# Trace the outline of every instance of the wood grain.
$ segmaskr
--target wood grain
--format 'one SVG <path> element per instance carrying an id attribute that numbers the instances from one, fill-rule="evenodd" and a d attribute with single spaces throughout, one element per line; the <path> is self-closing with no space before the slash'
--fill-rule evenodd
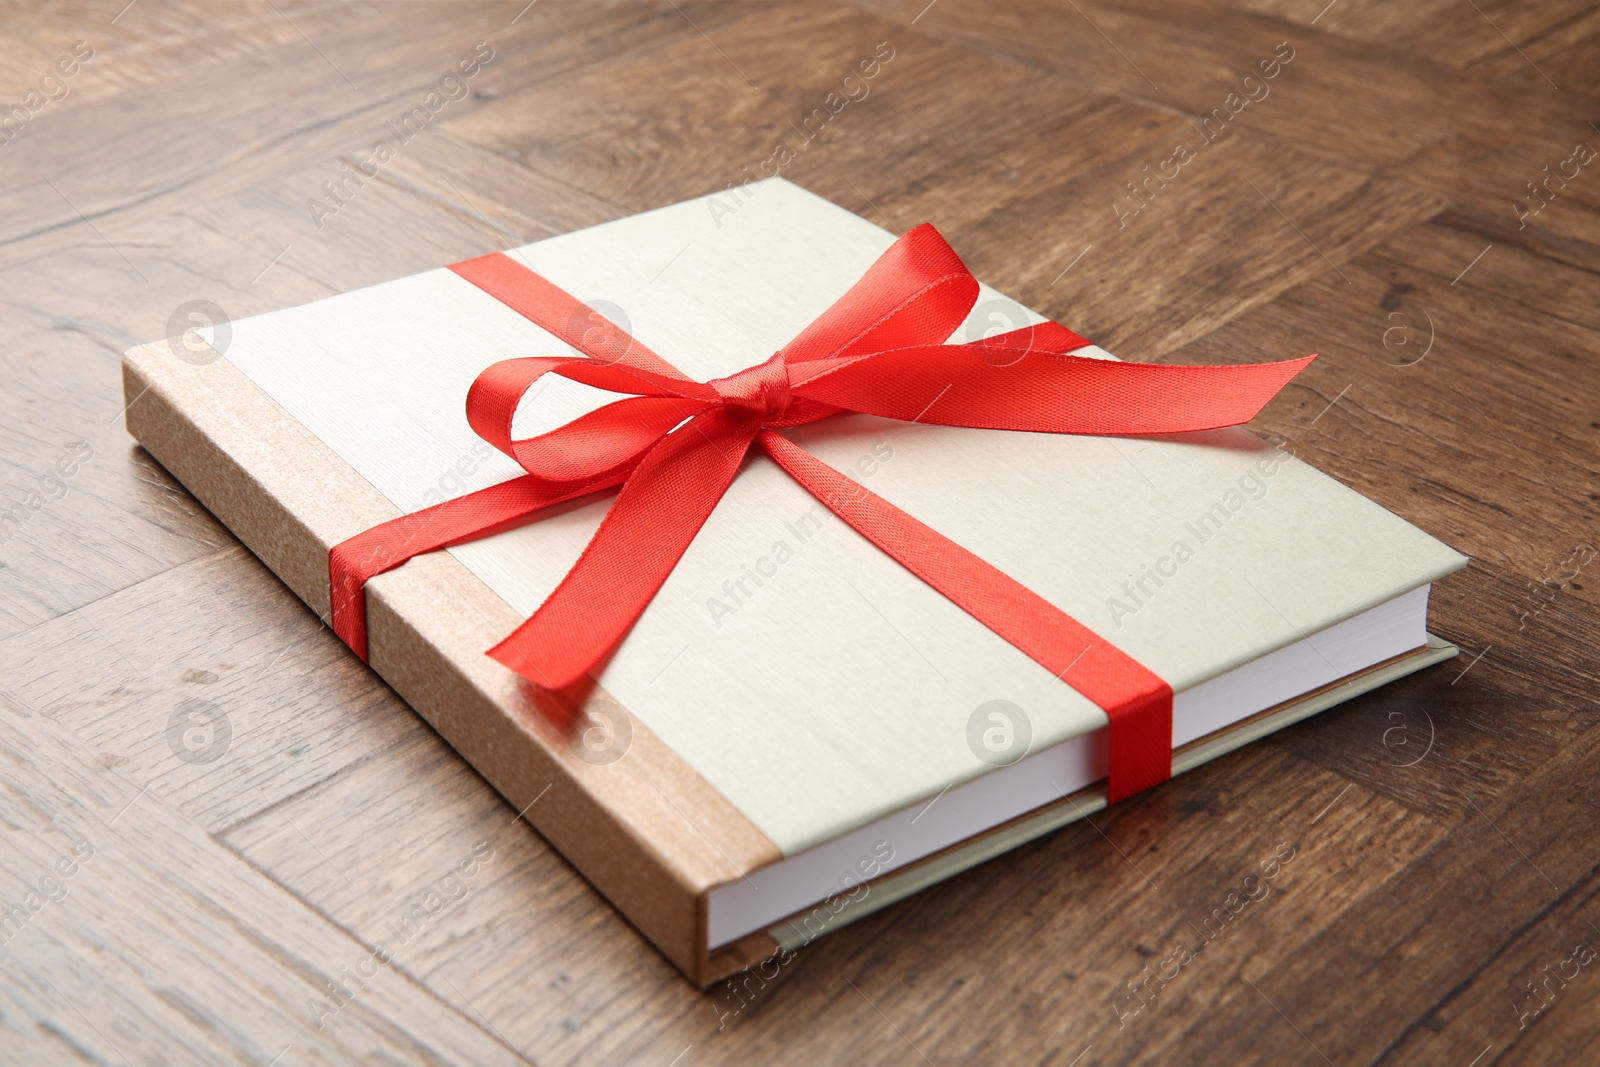
<path id="1" fill-rule="evenodd" d="M 1512 206 L 1582 143 L 1600 146 L 1600 15 L 1584 3 L 1144 0 L 865 0 L 822 4 L 551 0 L 422 5 L 115 0 L 49 6 L 0 3 L 0 106 L 19 101 L 81 39 L 97 54 L 0 152 L 0 497 L 18 505 L 62 459 L 92 453 L 0 533 L 0 1063 L 806 1063 L 1565 1063 L 1593 1061 L 1600 977 L 1553 979 L 1579 942 L 1600 946 L 1596 867 L 1600 525 L 1600 170 L 1551 184 L 1526 219 Z M 118 357 L 198 299 L 240 318 L 724 188 L 782 144 L 796 151 L 783 174 L 892 229 L 933 220 L 985 279 L 1128 356 L 1182 363 L 1322 354 L 1255 428 L 1474 558 L 1435 592 L 1434 627 L 1466 655 L 1339 708 L 823 938 L 781 965 L 697 992 L 452 751 L 121 430 Z M 307 206 L 480 40 L 496 57 L 429 127 L 319 228 Z M 1198 128 L 1283 41 L 1295 55 L 1214 139 Z M 819 125 L 814 111 L 882 41 L 894 50 L 863 95 Z M 334 1015 L 307 1005 L 383 943 L 394 957 Z M 1265 896 L 1231 915 L 1228 896 L 1281 845 L 1294 849 Z M 1181 142 L 1196 154 L 1139 206 L 1127 194 Z M 175 714 L 223 714 L 228 735 L 169 739 Z M 1158 977 L 1180 941 L 1201 950 L 1167 982 Z"/>

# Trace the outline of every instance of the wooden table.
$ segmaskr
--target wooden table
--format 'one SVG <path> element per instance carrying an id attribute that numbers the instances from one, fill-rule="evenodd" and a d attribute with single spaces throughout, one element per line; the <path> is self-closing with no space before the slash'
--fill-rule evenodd
<path id="1" fill-rule="evenodd" d="M 0 156 L 0 787 L 0 1061 L 7 1063 L 568 1063 L 1451 1064 L 1595 1062 L 1600 999 L 1596 809 L 1600 778 L 1596 701 L 1600 272 L 1600 13 L 1587 3 L 1478 0 L 1109 0 L 400 4 L 109 2 L 42 8 L 10 2 L 1 31 Z M 895 230 L 933 220 L 981 277 L 1131 359 L 1237 362 L 1322 352 L 1255 428 L 1473 557 L 1435 592 L 1434 628 L 1465 653 L 876 914 L 804 949 L 773 978 L 696 991 L 124 432 L 117 359 L 131 344 L 328 295 L 726 187 L 765 167 Z M 1193 961 L 1167 962 L 1261 860 L 1289 849 L 1293 860 Z M 465 85 L 440 79 L 482 41 L 494 56 Z"/>

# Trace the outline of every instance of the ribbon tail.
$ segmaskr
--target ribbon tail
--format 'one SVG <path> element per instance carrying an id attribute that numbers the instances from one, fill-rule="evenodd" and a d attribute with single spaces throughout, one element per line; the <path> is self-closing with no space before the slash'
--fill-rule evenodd
<path id="1" fill-rule="evenodd" d="M 1014 579 L 770 430 L 762 430 L 756 440 L 779 465 L 828 508 L 907 569 L 1106 712 L 1110 723 L 1109 792 L 1112 803 L 1168 780 L 1171 770 L 1172 728 L 1172 689 L 1163 679 Z"/>
<path id="2" fill-rule="evenodd" d="M 582 678 L 631 628 L 682 557 L 738 471 L 758 427 L 751 417 L 718 408 L 702 413 L 666 437 L 639 462 L 582 555 L 533 616 L 487 654 L 541 687 L 557 690 Z"/>
<path id="3" fill-rule="evenodd" d="M 797 396 L 857 412 L 906 421 L 986 429 L 1098 435 L 1181 433 L 1244 424 L 1254 417 L 1314 356 L 1263 364 L 1199 366 L 1137 363 L 1005 348 L 979 342 L 962 345 L 924 345 L 881 351 L 841 363 L 794 386 Z"/>

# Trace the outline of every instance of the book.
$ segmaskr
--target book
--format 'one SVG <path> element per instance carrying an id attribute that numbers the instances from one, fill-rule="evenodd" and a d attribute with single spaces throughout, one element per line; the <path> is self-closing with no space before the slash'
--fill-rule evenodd
<path id="1" fill-rule="evenodd" d="M 638 622 L 576 695 L 535 687 L 483 654 L 537 608 L 576 560 L 616 494 L 576 499 L 521 527 L 415 559 L 366 584 L 370 664 L 691 979 L 704 985 L 788 949 L 1105 805 L 1107 714 L 852 531 L 764 456 L 753 453 Z M 785 432 L 814 455 L 1014 578 L 1164 678 L 1172 686 L 1174 774 L 1456 651 L 1426 631 L 1430 584 L 1464 565 L 1462 555 L 1246 429 L 1118 438 L 971 429 L 843 414 Z M 371 526 L 524 473 L 473 433 L 463 410 L 468 388 L 486 366 L 509 357 L 575 355 L 568 345 L 445 267 L 231 324 L 223 352 L 155 341 L 124 357 L 128 430 L 325 620 L 329 613 L 328 550 Z M 701 382 L 762 362 L 844 294 L 896 236 L 780 178 L 745 185 L 731 214 L 726 194 L 678 204 L 507 251 Z M 615 395 L 548 376 L 517 407 L 516 438 L 553 429 Z M 1043 317 L 984 285 L 956 343 L 1040 323 Z"/>

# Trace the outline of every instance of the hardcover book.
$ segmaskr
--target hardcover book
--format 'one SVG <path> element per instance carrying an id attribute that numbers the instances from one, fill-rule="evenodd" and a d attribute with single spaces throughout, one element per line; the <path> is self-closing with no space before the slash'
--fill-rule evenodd
<path id="1" fill-rule="evenodd" d="M 365 583 L 366 653 L 372 667 L 693 981 L 706 985 L 1106 806 L 1109 714 L 861 535 L 761 451 L 752 451 L 637 621 L 581 685 L 541 688 L 485 654 L 547 600 L 582 554 L 618 494 L 605 488 L 564 502 L 515 527 L 418 557 Z M 1186 433 L 1109 436 L 973 428 L 844 412 L 778 431 L 832 469 L 1000 571 L 1170 685 L 1172 774 L 1456 652 L 1426 630 L 1429 587 L 1466 559 L 1388 511 L 1240 427 Z M 373 526 L 527 474 L 477 434 L 463 406 L 485 368 L 515 357 L 578 357 L 568 343 L 455 270 L 442 268 L 234 323 L 224 356 L 203 359 L 166 340 L 132 349 L 123 361 L 129 432 L 323 618 L 330 617 L 329 551 Z M 736 374 L 799 336 L 894 244 L 897 236 L 780 178 L 744 186 L 737 212 L 707 197 L 506 251 L 506 259 L 584 301 L 601 328 L 621 328 L 698 383 Z M 545 376 L 515 406 L 512 438 L 529 439 L 617 399 L 591 384 Z M 1043 317 L 984 286 L 950 344 L 1045 324 Z M 1073 354 L 1111 361 L 1111 354 L 1081 345 Z"/>

